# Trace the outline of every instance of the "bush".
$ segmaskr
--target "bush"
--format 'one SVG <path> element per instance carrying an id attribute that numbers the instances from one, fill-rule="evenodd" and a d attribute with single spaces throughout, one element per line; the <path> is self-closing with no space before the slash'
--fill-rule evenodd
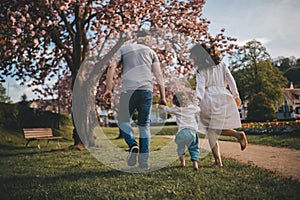
<path id="1" fill-rule="evenodd" d="M 12 104 L 0 103 L 0 127 L 6 128 L 9 129 L 17 129 L 34 127 L 37 128 L 58 128 L 58 122 L 63 125 L 64 124 L 70 124 L 70 119 L 66 116 L 61 115 L 60 117 L 57 113 L 53 113 L 49 111 L 35 110 L 32 109 L 28 107 L 28 102 L 22 101 L 24 102 L 21 102 L 16 104 Z"/>
<path id="2" fill-rule="evenodd" d="M 49 111 L 35 110 L 28 107 L 28 103 L 24 102 L 22 102 L 17 105 L 19 112 L 18 119 L 18 123 L 21 128 L 28 128 L 32 127 L 41 128 L 57 128 L 58 126 L 58 119 L 59 115 L 57 113 L 53 113 Z"/>
<path id="3" fill-rule="evenodd" d="M 18 120 L 18 110 L 16 106 L 14 104 L 0 103 L 0 127 L 6 128 L 8 129 L 12 129 L 17 126 L 16 125 Z"/>
<path id="4" fill-rule="evenodd" d="M 253 95 L 252 99 L 249 103 L 248 108 L 248 113 L 247 117 L 249 121 L 264 121 L 271 120 L 275 118 L 276 118 L 275 109 L 271 102 L 272 102 L 263 92 L 259 92 L 258 94 Z"/>

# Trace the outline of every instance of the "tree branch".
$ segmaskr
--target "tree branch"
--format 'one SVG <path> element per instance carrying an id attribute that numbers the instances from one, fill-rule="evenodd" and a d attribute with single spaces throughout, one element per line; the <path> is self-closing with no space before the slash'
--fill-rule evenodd
<path id="1" fill-rule="evenodd" d="M 69 22 L 67 21 L 66 16 L 64 13 L 65 12 L 60 11 L 55 4 L 53 4 L 55 9 L 56 9 L 60 17 L 61 17 L 65 24 L 67 28 L 67 29 L 71 36 L 74 41 L 74 39 L 75 34 L 74 30 Z"/>
<path id="2" fill-rule="evenodd" d="M 91 21 L 91 19 L 92 19 L 97 16 L 98 13 L 94 13 L 92 14 L 85 20 L 84 25 L 85 25 Z"/>
<path id="3" fill-rule="evenodd" d="M 61 40 L 58 35 L 58 34 L 55 29 L 51 29 L 53 30 L 50 30 L 50 35 L 53 41 L 61 50 L 64 50 L 68 53 L 63 54 L 63 55 L 67 62 L 71 70 L 73 70 L 74 64 L 71 58 L 72 58 L 72 54 L 70 50 L 70 49 L 67 48 Z"/>
<path id="4" fill-rule="evenodd" d="M 81 62 L 81 53 L 82 35 L 81 25 L 80 14 L 80 10 L 78 5 L 75 5 L 75 23 L 76 21 L 75 28 L 76 28 L 75 39 L 73 42 L 73 54 L 74 66 L 76 69 L 77 70 L 79 69 Z"/>

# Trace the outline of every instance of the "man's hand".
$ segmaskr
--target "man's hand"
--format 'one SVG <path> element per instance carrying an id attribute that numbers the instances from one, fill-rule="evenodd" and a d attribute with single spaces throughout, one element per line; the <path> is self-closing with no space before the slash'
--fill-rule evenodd
<path id="1" fill-rule="evenodd" d="M 241 106 L 241 99 L 237 97 L 237 98 L 234 99 L 238 108 Z"/>
<path id="2" fill-rule="evenodd" d="M 167 102 L 165 98 L 161 98 L 159 102 L 160 105 L 167 105 Z"/>
<path id="3" fill-rule="evenodd" d="M 110 104 L 111 103 L 112 91 L 110 90 L 106 90 L 106 92 L 104 94 L 103 98 L 106 103 L 106 104 Z"/>

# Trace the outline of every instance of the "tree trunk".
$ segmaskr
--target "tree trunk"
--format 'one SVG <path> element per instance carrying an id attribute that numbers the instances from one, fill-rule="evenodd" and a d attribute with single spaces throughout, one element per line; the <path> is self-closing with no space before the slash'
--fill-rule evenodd
<path id="1" fill-rule="evenodd" d="M 73 136 L 74 140 L 74 145 L 80 145 L 82 144 L 87 147 L 95 146 L 95 137 L 93 134 L 94 128 L 99 125 L 98 122 L 96 112 L 96 107 L 94 91 L 97 84 L 107 68 L 108 63 L 116 52 L 122 45 L 126 40 L 126 38 L 121 38 L 118 42 L 105 56 L 101 58 L 97 57 L 91 57 L 85 60 L 81 65 L 78 71 L 77 76 L 73 74 L 76 78 L 73 82 L 72 114 L 74 126 Z"/>
<path id="2" fill-rule="evenodd" d="M 93 92 L 93 87 L 89 85 L 91 84 L 85 82 L 81 82 L 81 85 L 79 82 L 79 85 L 75 86 L 76 90 L 73 94 L 73 100 L 72 104 L 73 112 L 74 127 L 73 135 L 74 141 L 74 145 L 82 145 L 82 144 L 87 147 L 90 147 L 95 145 L 95 139 L 93 135 L 93 131 L 94 129 L 97 125 L 97 119 L 95 111 L 95 104 Z"/>

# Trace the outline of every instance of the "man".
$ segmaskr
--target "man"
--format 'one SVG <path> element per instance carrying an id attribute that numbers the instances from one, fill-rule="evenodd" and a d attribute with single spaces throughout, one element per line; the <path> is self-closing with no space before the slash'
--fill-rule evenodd
<path id="1" fill-rule="evenodd" d="M 163 77 L 158 57 L 154 51 L 148 47 L 142 44 L 129 44 L 120 48 L 117 58 L 110 65 L 107 72 L 107 85 L 104 97 L 108 101 L 112 95 L 112 84 L 115 68 L 123 66 L 122 88 L 120 96 L 120 101 L 118 113 L 118 121 L 121 132 L 130 149 L 130 150 L 127 160 L 128 166 L 134 166 L 138 161 L 140 169 L 148 169 L 148 160 L 150 149 L 150 115 L 152 104 L 153 83 L 152 82 L 152 72 L 155 77 L 158 84 L 160 95 L 160 104 L 166 105 L 165 91 Z M 135 109 L 138 112 L 137 123 L 139 130 L 139 147 L 134 135 L 134 134 L 130 121 Z"/>

